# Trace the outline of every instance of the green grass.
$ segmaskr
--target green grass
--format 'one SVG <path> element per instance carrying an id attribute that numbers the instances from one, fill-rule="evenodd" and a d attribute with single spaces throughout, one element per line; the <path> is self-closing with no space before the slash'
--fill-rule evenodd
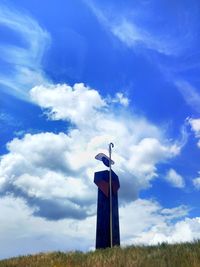
<path id="1" fill-rule="evenodd" d="M 83 253 L 79 252 L 73 252 L 63 253 L 59 252 L 47 253 L 42 253 L 35 255 L 22 256 L 15 258 L 0 261 L 0 267 L 65 267 L 83 267 L 87 266 L 92 267 L 125 267 L 123 266 L 132 267 L 179 267 L 200 267 L 200 240 L 193 243 L 175 244 L 173 245 L 163 244 L 155 246 L 132 246 L 124 248 L 114 247 L 116 248 L 102 250 L 98 250 L 94 252 Z"/>

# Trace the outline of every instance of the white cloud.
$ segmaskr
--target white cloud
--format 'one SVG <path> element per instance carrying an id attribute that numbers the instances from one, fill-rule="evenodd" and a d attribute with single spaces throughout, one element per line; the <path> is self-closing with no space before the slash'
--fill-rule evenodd
<path id="1" fill-rule="evenodd" d="M 197 178 L 193 179 L 193 183 L 194 187 L 198 190 L 200 190 L 200 177 L 195 177 Z"/>
<path id="2" fill-rule="evenodd" d="M 22 139 L 15 139 L 8 144 L 9 154 L 3 156 L 0 163 L 0 176 L 1 192 L 10 192 L 22 197 L 26 198 L 30 205 L 36 205 L 40 208 L 39 215 L 46 216 L 50 219 L 59 219 L 63 217 L 84 217 L 90 214 L 92 207 L 96 190 L 92 182 L 92 177 L 88 178 L 87 171 L 89 158 L 87 156 L 87 152 L 80 151 L 79 155 L 80 165 L 76 159 L 71 159 L 71 148 L 76 153 L 76 143 L 69 137 L 64 132 L 57 135 L 52 133 L 42 133 L 33 135 L 28 134 Z M 49 203 L 54 203 L 57 208 L 57 215 L 50 208 L 47 216 L 46 213 Z M 85 171 L 82 168 L 86 162 Z"/>
<path id="3" fill-rule="evenodd" d="M 196 217 L 198 218 L 191 218 L 193 219 L 188 218 L 173 225 L 168 225 L 165 223 L 163 223 L 153 226 L 150 231 L 145 232 L 140 235 L 135 241 L 140 244 L 149 244 L 153 245 L 164 242 L 171 243 L 191 242 L 199 238 L 200 236 L 198 232 L 200 228 L 200 218 Z"/>
<path id="4" fill-rule="evenodd" d="M 47 251 L 52 251 L 81 250 L 86 251 L 95 246 L 96 216 L 92 216 L 82 220 L 66 219 L 58 221 L 48 221 L 42 218 L 33 216 L 35 208 L 28 207 L 24 201 L 18 198 L 14 198 L 10 195 L 0 199 L 0 207 L 1 211 L 0 216 L 1 227 L 0 228 L 0 258 Z M 121 245 L 146 244 L 156 244 L 159 242 L 167 242 L 171 243 L 178 242 L 191 241 L 200 237 L 200 218 L 183 218 L 188 215 L 189 209 L 185 206 L 180 206 L 169 209 L 165 209 L 156 202 L 151 200 L 140 199 L 120 207 L 120 219 Z"/>
<path id="5" fill-rule="evenodd" d="M 17 35 L 18 39 L 22 42 L 19 44 L 13 44 L 6 42 L 0 41 L 0 59 L 4 62 L 10 66 L 10 72 L 5 74 L 1 71 L 0 79 L 0 83 L 5 86 L 10 90 L 9 92 L 17 96 L 28 100 L 27 96 L 28 91 L 36 84 L 45 83 L 46 81 L 41 65 L 42 58 L 50 40 L 49 34 L 43 29 L 40 26 L 34 19 L 22 12 L 20 12 L 10 7 L 9 8 L 0 4 L 0 22 L 1 26 L 12 32 Z"/>
<path id="6" fill-rule="evenodd" d="M 131 244 L 137 244 L 154 245 L 158 243 L 165 242 L 172 243 L 181 242 L 192 241 L 200 237 L 199 231 L 200 227 L 200 218 L 195 218 L 191 219 L 186 217 L 188 215 L 189 209 L 185 206 L 181 206 L 169 209 L 161 207 L 158 202 L 153 201 L 139 199 L 135 201 L 130 203 L 123 207 L 120 211 L 121 226 L 122 244 L 124 245 Z"/>
<path id="7" fill-rule="evenodd" d="M 93 183 L 94 171 L 102 170 L 102 163 L 94 160 L 95 155 L 99 152 L 107 153 L 105 145 L 112 141 L 115 145 L 113 152 L 113 158 L 116 162 L 114 169 L 120 177 L 121 187 L 119 195 L 123 203 L 137 198 L 139 190 L 149 187 L 151 182 L 157 175 L 157 164 L 166 162 L 180 153 L 181 144 L 167 140 L 161 129 L 152 124 L 142 117 L 137 117 L 128 111 L 123 111 L 118 107 L 117 113 L 113 111 L 113 105 L 109 106 L 96 90 L 86 87 L 82 84 L 76 84 L 72 87 L 65 85 L 38 86 L 31 90 L 32 99 L 45 110 L 49 118 L 67 120 L 73 123 L 73 127 L 69 128 L 68 133 L 61 133 L 57 134 L 51 133 L 26 134 L 22 139 L 16 138 L 7 144 L 8 153 L 1 156 L 0 169 L 0 191 L 4 194 L 10 192 L 26 199 L 31 206 L 37 206 L 39 210 L 35 214 L 52 219 L 58 219 L 66 217 L 82 218 L 89 216 L 95 212 L 94 206 L 96 195 L 96 188 Z M 51 210 L 50 205 L 55 205 Z"/>
<path id="8" fill-rule="evenodd" d="M 179 174 L 173 169 L 170 169 L 167 173 L 165 178 L 173 187 L 182 188 L 186 185 L 185 184 L 183 177 Z"/>
<path id="9" fill-rule="evenodd" d="M 192 129 L 194 132 L 196 137 L 200 137 L 200 119 L 195 119 L 189 118 L 191 119 L 188 119 L 189 124 L 190 124 Z"/>
<path id="10" fill-rule="evenodd" d="M 200 119 L 197 118 L 197 119 L 188 118 L 188 123 L 190 124 L 191 128 L 195 135 L 195 137 L 199 139 L 200 137 Z M 200 149 L 200 140 L 198 140 L 197 145 Z"/>
<path id="11" fill-rule="evenodd" d="M 91 120 L 96 114 L 98 109 L 103 107 L 106 105 L 104 101 L 96 90 L 85 87 L 82 83 L 76 84 L 72 87 L 65 84 L 54 86 L 56 85 L 49 85 L 48 87 L 44 86 L 37 86 L 32 89 L 30 93 L 32 100 L 42 107 L 44 108 L 48 108 L 52 111 L 48 113 L 52 119 L 58 120 L 60 119 L 65 120 L 69 120 L 73 123 L 78 124 L 86 124 L 87 120 Z"/>
<path id="12" fill-rule="evenodd" d="M 182 95 L 185 101 L 190 107 L 198 112 L 200 112 L 200 94 L 198 93 L 198 89 L 193 86 L 188 82 L 183 80 L 177 80 L 175 83 L 175 84 L 179 91 Z"/>
<path id="13" fill-rule="evenodd" d="M 0 198 L 0 207 L 1 211 L 0 216 L 0 259 L 10 257 L 26 254 L 60 250 L 62 251 L 79 249 L 85 251 L 95 244 L 95 216 L 87 218 L 83 220 L 77 220 L 67 219 L 54 222 L 45 220 L 45 219 L 33 216 L 34 208 L 30 209 L 22 199 L 14 198 L 11 196 Z"/>
<path id="14" fill-rule="evenodd" d="M 138 47 L 152 50 L 165 55 L 176 55 L 180 53 L 181 49 L 177 41 L 177 37 L 187 43 L 186 32 L 189 31 L 187 27 L 180 27 L 175 30 L 176 34 L 171 31 L 171 27 L 165 27 L 165 34 L 163 34 L 163 31 L 159 31 L 159 27 L 157 32 L 152 28 L 148 26 L 152 24 L 152 18 L 155 23 L 155 17 L 154 13 L 158 12 L 151 6 L 148 10 L 147 6 L 144 7 L 141 3 L 135 4 L 135 10 L 130 12 L 128 6 L 124 11 L 120 8 L 118 9 L 116 4 L 111 10 L 108 5 L 102 4 L 98 5 L 93 1 L 85 1 L 85 2 L 101 24 L 107 31 L 112 33 L 116 37 L 123 43 L 127 46 L 136 50 Z M 161 22 L 158 18 L 157 23 L 160 24 Z M 145 25 L 144 21 L 148 22 Z"/>
<path id="15" fill-rule="evenodd" d="M 123 106 L 127 107 L 129 104 L 129 99 L 126 97 L 125 97 L 123 93 L 119 92 L 117 94 L 116 92 L 115 98 L 112 99 L 112 102 L 115 103 L 119 103 Z"/>
<path id="16" fill-rule="evenodd" d="M 179 149 L 180 148 L 175 145 L 169 146 L 162 145 L 156 138 L 143 138 L 137 145 L 133 145 L 131 148 L 132 154 L 128 162 L 128 167 L 137 169 L 138 165 L 143 171 L 143 173 L 147 173 L 150 174 L 150 177 L 156 176 L 156 167 L 155 169 L 156 162 L 161 162 L 168 158 L 170 158 L 178 154 L 179 154 Z"/>
<path id="17" fill-rule="evenodd" d="M 120 40 L 126 44 L 131 47 L 137 44 L 138 43 L 143 43 L 147 41 L 148 37 L 148 33 L 144 32 L 143 32 L 135 25 L 125 20 L 123 21 L 122 21 L 117 25 L 113 25 L 112 29 L 111 29 L 114 35 L 120 39 Z"/>
<path id="18" fill-rule="evenodd" d="M 133 48 L 137 46 L 138 45 L 140 45 L 146 48 L 151 49 L 163 54 L 168 55 L 173 54 L 173 45 L 163 36 L 159 37 L 154 35 L 148 31 L 136 25 L 135 23 L 124 18 L 120 21 L 115 24 L 111 25 L 111 32 L 124 43 L 128 46 Z"/>
<path id="19" fill-rule="evenodd" d="M 9 126 L 14 127 L 12 126 L 19 127 L 21 126 L 21 122 L 20 121 L 16 121 L 16 119 L 8 113 L 6 112 L 0 112 L 0 129 L 2 133 L 4 133 L 2 132 L 6 129 L 6 125 Z"/>

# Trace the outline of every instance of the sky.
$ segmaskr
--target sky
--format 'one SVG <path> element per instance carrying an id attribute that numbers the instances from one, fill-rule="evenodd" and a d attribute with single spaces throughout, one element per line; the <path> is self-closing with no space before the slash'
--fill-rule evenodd
<path id="1" fill-rule="evenodd" d="M 90 0 L 56 1 L 40 0 L 3 0 L 0 4 L 0 211 L 0 259 L 21 255 L 55 250 L 68 251 L 80 250 L 85 251 L 93 250 L 95 245 L 97 188 L 93 181 L 95 172 L 107 168 L 100 162 L 95 160 L 95 155 L 101 152 L 108 154 L 108 143 L 114 142 L 112 157 L 115 162 L 113 169 L 119 177 L 121 186 L 119 192 L 119 210 L 121 245 L 142 244 L 150 245 L 165 242 L 172 243 L 190 241 L 200 238 L 200 206 L 199 202 L 200 178 L 200 56 L 199 48 L 200 36 L 200 2 L 196 0 L 157 1 L 153 0 L 120 1 Z"/>

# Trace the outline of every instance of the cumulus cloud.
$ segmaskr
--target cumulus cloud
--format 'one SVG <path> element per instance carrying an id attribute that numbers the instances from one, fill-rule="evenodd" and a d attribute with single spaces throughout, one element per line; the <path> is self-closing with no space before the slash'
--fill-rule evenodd
<path id="1" fill-rule="evenodd" d="M 27 134 L 21 138 L 15 138 L 7 144 L 8 153 L 1 156 L 0 169 L 0 191 L 2 195 L 9 193 L 22 197 L 33 207 L 38 207 L 34 214 L 50 219 L 73 218 L 82 219 L 95 213 L 96 189 L 93 183 L 93 177 L 94 171 L 102 170 L 102 163 L 94 160 L 95 155 L 99 152 L 107 153 L 105 145 L 112 141 L 115 145 L 113 152 L 113 158 L 116 162 L 114 169 L 120 177 L 121 186 L 120 197 L 122 202 L 126 203 L 137 198 L 139 191 L 150 186 L 152 179 L 157 178 L 157 164 L 166 162 L 180 153 L 181 145 L 177 142 L 169 141 L 162 130 L 142 117 L 138 117 L 128 111 L 124 112 L 119 106 L 114 109 L 97 91 L 81 84 L 76 84 L 72 87 L 65 85 L 38 86 L 32 89 L 30 93 L 33 101 L 43 108 L 48 117 L 53 120 L 63 119 L 71 123 L 68 132 L 56 134 L 48 132 L 33 134 Z"/>
<path id="2" fill-rule="evenodd" d="M 183 218 L 188 215 L 189 210 L 187 206 L 182 205 L 174 208 L 168 209 L 162 207 L 158 202 L 150 200 L 138 199 L 137 200 L 128 204 L 120 209 L 121 231 L 123 238 L 122 244 L 131 244 L 155 244 L 163 242 L 173 243 L 178 242 L 191 241 L 196 238 L 196 229 L 193 227 L 194 223 L 199 230 L 200 227 L 200 222 L 199 218 L 195 219 Z"/>
<path id="3" fill-rule="evenodd" d="M 37 252 L 54 251 L 79 250 L 86 251 L 94 248 L 95 244 L 95 234 L 96 216 L 91 216 L 81 220 L 77 220 L 70 218 L 57 221 L 48 221 L 43 218 L 32 216 L 37 208 L 27 206 L 26 202 L 20 198 L 13 198 L 13 196 L 7 196 L 0 199 L 0 219 L 1 223 L 0 232 L 0 258 L 5 258 L 22 254 L 39 253 Z M 138 199 L 120 207 L 120 219 L 121 241 L 122 245 L 145 244 L 156 244 L 159 242 L 167 242 L 172 243 L 176 242 L 191 241 L 199 237 L 200 229 L 200 218 L 195 218 L 191 219 L 187 218 L 183 219 L 183 217 L 187 216 L 189 211 L 187 207 L 182 205 L 177 207 L 166 209 L 159 205 L 156 201 L 140 199 Z"/>
<path id="4" fill-rule="evenodd" d="M 8 89 L 10 93 L 11 93 L 18 97 L 28 100 L 28 92 L 34 85 L 42 83 L 46 83 L 46 79 L 42 69 L 41 63 L 45 50 L 50 42 L 50 37 L 49 33 L 40 26 L 37 21 L 32 18 L 23 12 L 21 12 L 13 8 L 9 8 L 1 4 L 0 5 L 0 21 L 1 27 L 3 27 L 9 32 L 16 35 L 19 41 L 15 43 L 11 43 L 1 37 L 0 48 L 0 57 L 1 61 L 5 64 L 5 69 L 8 69 L 9 65 L 9 72 L 5 73 L 2 71 L 0 75 L 0 83 Z"/>
<path id="5" fill-rule="evenodd" d="M 198 118 L 196 119 L 188 118 L 188 123 L 190 124 L 191 128 L 194 133 L 196 138 L 199 139 L 200 137 L 200 119 Z M 200 140 L 198 140 L 197 145 L 200 149 Z"/>
<path id="6" fill-rule="evenodd" d="M 179 174 L 173 169 L 170 169 L 167 173 L 165 178 L 173 187 L 182 188 L 186 185 L 185 184 L 183 177 Z"/>
<path id="7" fill-rule="evenodd" d="M 31 206 L 38 206 L 39 210 L 35 214 L 53 219 L 59 219 L 65 217 L 73 217 L 81 219 L 82 218 L 89 215 L 90 209 L 88 206 L 93 204 L 91 200 L 93 200 L 95 192 L 92 186 L 88 187 L 87 183 L 86 175 L 82 170 L 82 166 L 76 162 L 71 161 L 72 140 L 65 134 L 61 133 L 57 135 L 52 133 L 42 133 L 40 134 L 32 135 L 28 134 L 22 139 L 17 138 L 8 144 L 9 154 L 3 156 L 0 165 L 1 193 L 9 192 L 27 199 L 27 200 Z M 84 164 L 84 157 L 81 163 Z M 74 168 L 75 165 L 78 169 Z M 79 202 L 82 202 L 81 206 Z"/>
<path id="8" fill-rule="evenodd" d="M 119 103 L 123 106 L 127 107 L 129 104 L 129 100 L 126 96 L 125 97 L 123 93 L 119 92 L 117 94 L 116 92 L 115 98 L 112 99 L 112 102 L 115 103 Z"/>
<path id="9" fill-rule="evenodd" d="M 200 217 L 195 217 L 197 218 L 185 218 L 185 219 L 174 224 L 169 225 L 165 223 L 153 226 L 150 231 L 141 234 L 135 241 L 140 244 L 151 244 L 153 245 L 164 242 L 171 243 L 191 242 L 197 239 L 199 239 L 200 235 L 199 236 L 200 222 Z"/>
<path id="10" fill-rule="evenodd" d="M 87 122 L 87 118 L 91 120 L 97 114 L 97 110 L 105 106 L 106 104 L 97 91 L 93 89 L 89 89 L 89 88 L 80 83 L 81 84 L 76 84 L 72 87 L 65 84 L 54 86 L 56 85 L 49 85 L 48 87 L 44 86 L 37 86 L 32 89 L 30 93 L 32 100 L 42 107 L 50 109 L 49 115 L 51 119 L 58 120 L 60 119 L 65 120 L 69 120 L 73 123 L 78 124 L 85 123 Z"/>
<path id="11" fill-rule="evenodd" d="M 84 251 L 88 250 L 92 247 L 94 247 L 95 241 L 95 216 L 89 217 L 83 220 L 75 220 L 71 219 L 56 221 L 48 221 L 45 219 L 39 217 L 33 216 L 36 208 L 27 206 L 25 201 L 20 198 L 14 198 L 11 196 L 0 198 L 0 220 L 1 224 L 0 231 L 0 259 L 5 258 L 27 254 L 52 251 L 78 250 L 77 249 Z"/>
<path id="12" fill-rule="evenodd" d="M 200 119 L 194 119 L 190 118 L 189 121 L 190 124 L 192 129 L 194 132 L 196 136 L 196 137 L 200 137 Z"/>

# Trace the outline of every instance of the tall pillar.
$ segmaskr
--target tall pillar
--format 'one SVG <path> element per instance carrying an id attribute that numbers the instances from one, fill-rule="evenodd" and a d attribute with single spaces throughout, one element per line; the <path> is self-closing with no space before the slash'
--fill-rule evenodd
<path id="1" fill-rule="evenodd" d="M 95 172 L 94 179 L 94 183 L 98 186 L 98 190 L 97 213 L 96 236 L 96 249 L 111 247 L 110 236 L 111 236 L 110 225 L 110 205 L 109 182 L 109 170 L 103 170 L 105 171 Z M 118 207 L 118 190 L 120 187 L 118 176 L 111 170 L 112 176 L 112 230 L 112 234 L 113 238 L 112 242 L 113 246 L 119 246 L 120 244 L 119 218 Z"/>

